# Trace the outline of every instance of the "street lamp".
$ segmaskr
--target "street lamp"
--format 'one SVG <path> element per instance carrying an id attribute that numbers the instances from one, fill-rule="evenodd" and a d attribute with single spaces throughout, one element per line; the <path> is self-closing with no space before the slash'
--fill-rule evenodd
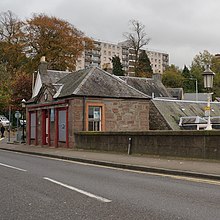
<path id="1" fill-rule="evenodd" d="M 189 80 L 195 80 L 195 88 L 196 98 L 195 98 L 197 102 L 198 100 L 198 82 L 196 78 L 189 78 Z"/>
<path id="2" fill-rule="evenodd" d="M 206 109 L 208 113 L 208 117 L 207 128 L 206 126 L 205 130 L 212 130 L 212 126 L 210 118 L 210 112 L 211 108 L 210 105 L 211 97 L 211 93 L 210 91 L 213 86 L 213 78 L 215 74 L 216 73 L 212 72 L 209 66 L 210 65 L 207 65 L 205 70 L 202 75 L 203 75 L 204 79 L 204 88 L 208 89 L 207 90 L 208 96 L 207 105 Z"/>
<path id="3" fill-rule="evenodd" d="M 23 121 L 22 126 L 22 143 L 25 143 L 24 132 L 24 114 L 25 116 L 24 112 L 26 101 L 25 99 L 22 99 L 21 103 L 22 109 L 23 120 L 22 118 Z"/>

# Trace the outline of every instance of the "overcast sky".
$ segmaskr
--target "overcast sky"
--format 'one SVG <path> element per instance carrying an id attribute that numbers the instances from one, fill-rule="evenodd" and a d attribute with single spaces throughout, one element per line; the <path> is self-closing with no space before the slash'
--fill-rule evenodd
<path id="1" fill-rule="evenodd" d="M 116 43 L 124 40 L 123 33 L 129 31 L 129 20 L 134 19 L 139 21 L 145 25 L 146 31 L 151 39 L 147 47 L 149 49 L 168 53 L 170 56 L 170 64 L 174 64 L 182 68 L 184 64 L 190 66 L 193 58 L 200 52 L 207 50 L 211 53 L 220 53 L 220 48 L 218 48 L 220 40 L 220 0 L 0 0 L 0 10 L 3 12 L 10 10 L 15 13 L 18 17 L 22 19 L 31 17 L 33 13 L 44 13 L 48 15 L 52 15 L 66 20 L 85 33 L 87 36 L 104 41 Z"/>

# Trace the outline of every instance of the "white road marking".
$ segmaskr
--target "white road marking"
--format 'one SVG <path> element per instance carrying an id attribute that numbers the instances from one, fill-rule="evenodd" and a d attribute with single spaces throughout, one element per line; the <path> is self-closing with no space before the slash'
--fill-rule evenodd
<path id="1" fill-rule="evenodd" d="M 6 164 L 0 163 L 1 166 L 3 166 L 14 169 L 21 171 L 27 172 L 25 171 L 28 171 L 17 167 L 11 166 Z"/>
<path id="2" fill-rule="evenodd" d="M 108 203 L 112 201 L 103 197 L 98 196 L 93 194 L 80 189 L 74 187 L 63 183 L 57 181 L 46 177 L 44 177 L 44 179 L 54 183 L 62 186 L 72 190 L 78 192 L 87 196 L 93 198 L 102 202 Z"/>

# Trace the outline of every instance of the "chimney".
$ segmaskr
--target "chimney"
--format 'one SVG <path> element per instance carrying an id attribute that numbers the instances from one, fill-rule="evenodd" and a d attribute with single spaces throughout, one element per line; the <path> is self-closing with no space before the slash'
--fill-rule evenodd
<path id="1" fill-rule="evenodd" d="M 162 74 L 158 73 L 153 73 L 152 78 L 153 80 L 158 81 L 162 81 Z"/>
<path id="2" fill-rule="evenodd" d="M 40 60 L 40 64 L 38 68 L 41 75 L 42 74 L 46 74 L 47 72 L 47 63 L 45 59 L 45 56 L 42 56 Z"/>

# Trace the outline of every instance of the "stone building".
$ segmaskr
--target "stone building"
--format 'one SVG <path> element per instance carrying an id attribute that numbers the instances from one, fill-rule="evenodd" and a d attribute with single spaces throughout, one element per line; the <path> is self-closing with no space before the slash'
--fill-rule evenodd
<path id="1" fill-rule="evenodd" d="M 97 67 L 93 67 L 86 69 L 77 71 L 72 73 L 59 71 L 47 70 L 47 63 L 42 59 L 38 72 L 33 92 L 32 98 L 28 101 L 26 106 L 27 116 L 27 140 L 28 144 L 45 145 L 59 147 L 65 146 L 70 147 L 74 147 L 74 132 L 81 131 L 144 131 L 149 130 L 149 107 L 150 97 L 142 92 L 130 86 L 123 80 L 102 70 Z"/>

